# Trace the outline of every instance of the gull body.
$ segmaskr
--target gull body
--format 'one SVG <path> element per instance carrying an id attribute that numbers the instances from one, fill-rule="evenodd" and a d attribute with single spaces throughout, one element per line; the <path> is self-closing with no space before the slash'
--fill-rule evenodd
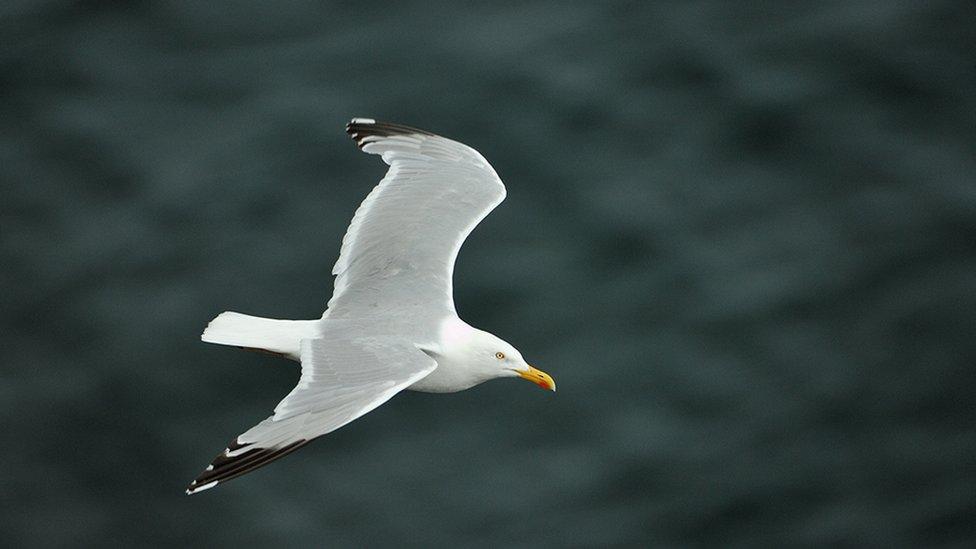
<path id="1" fill-rule="evenodd" d="M 336 335 L 340 333 L 353 334 L 368 329 L 373 336 L 406 336 L 415 341 L 415 346 L 437 362 L 437 368 L 405 389 L 419 392 L 440 393 L 459 392 L 494 378 L 505 377 L 518 377 L 520 372 L 529 372 L 531 368 L 516 348 L 493 334 L 473 327 L 454 314 L 446 315 L 436 323 L 436 331 L 428 331 L 418 326 L 407 331 L 383 329 L 388 323 L 388 318 L 334 319 L 324 318 L 307 321 L 295 321 L 259 318 L 227 311 L 209 324 L 202 337 L 205 342 L 231 345 L 270 352 L 300 362 L 302 340 L 322 338 L 325 334 Z M 243 338 L 233 338 L 222 334 L 245 334 Z M 504 355 L 504 360 L 497 357 L 499 351 Z M 241 328 L 248 325 L 250 332 Z"/>
<path id="2" fill-rule="evenodd" d="M 380 156 L 391 168 L 358 209 L 343 240 L 339 258 L 332 272 L 336 277 L 333 295 L 321 318 L 312 320 L 277 320 L 228 311 L 210 322 L 201 337 L 204 342 L 235 346 L 275 354 L 302 363 L 299 384 L 276 407 L 273 415 L 236 437 L 188 487 L 187 494 L 203 491 L 267 464 L 364 415 L 403 390 L 443 393 L 461 391 L 495 378 L 520 377 L 554 392 L 553 378 L 529 365 L 515 347 L 494 335 L 471 326 L 458 317 L 453 300 L 453 269 L 459 248 L 472 229 L 506 196 L 503 183 L 480 153 L 463 144 L 418 129 L 366 119 L 353 119 L 346 129 L 363 151 Z"/>

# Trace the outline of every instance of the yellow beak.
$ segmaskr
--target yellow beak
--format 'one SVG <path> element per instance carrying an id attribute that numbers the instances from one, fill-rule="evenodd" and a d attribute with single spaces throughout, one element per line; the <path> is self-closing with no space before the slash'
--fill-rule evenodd
<path id="1" fill-rule="evenodd" d="M 528 370 L 522 371 L 520 370 L 516 371 L 519 376 L 534 383 L 540 387 L 555 392 L 556 388 L 555 383 L 552 377 L 546 373 L 531 366 L 530 365 Z"/>

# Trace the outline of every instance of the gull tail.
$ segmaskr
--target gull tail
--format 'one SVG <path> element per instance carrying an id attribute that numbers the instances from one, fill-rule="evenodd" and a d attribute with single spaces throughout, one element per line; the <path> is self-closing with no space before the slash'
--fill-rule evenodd
<path id="1" fill-rule="evenodd" d="M 201 336 L 203 342 L 234 346 L 283 355 L 294 360 L 299 360 L 301 339 L 311 339 L 317 337 L 319 320 L 300 321 L 272 319 L 252 316 L 235 312 L 223 312 L 210 322 Z"/>

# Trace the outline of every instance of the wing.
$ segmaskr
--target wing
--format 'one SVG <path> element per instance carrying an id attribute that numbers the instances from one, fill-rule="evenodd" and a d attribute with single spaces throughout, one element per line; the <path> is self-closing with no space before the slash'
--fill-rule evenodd
<path id="1" fill-rule="evenodd" d="M 343 239 L 340 256 L 332 272 L 336 276 L 334 294 L 328 305 L 329 318 L 361 316 L 372 311 L 393 309 L 405 312 L 416 309 L 454 312 L 452 273 L 460 246 L 471 231 L 505 197 L 506 191 L 495 171 L 477 151 L 463 144 L 413 128 L 360 118 L 352 120 L 346 129 L 364 152 L 380 155 L 391 168 L 359 207 Z"/>
<path id="2" fill-rule="evenodd" d="M 315 438 L 335 430 L 371 411 L 436 368 L 436 361 L 407 341 L 388 338 L 368 338 L 356 339 L 327 338 L 301 341 L 302 374 L 296 388 L 277 405 L 273 415 L 237 437 L 187 488 L 189 494 L 204 490 L 258 468 L 295 450 Z"/>

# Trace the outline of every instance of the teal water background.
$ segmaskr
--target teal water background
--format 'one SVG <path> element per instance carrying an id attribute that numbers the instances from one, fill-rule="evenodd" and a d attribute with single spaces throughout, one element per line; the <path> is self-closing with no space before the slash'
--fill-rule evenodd
<path id="1" fill-rule="evenodd" d="M 597 546 L 972 545 L 976 537 L 976 35 L 973 6 L 964 2 L 668 3 L 632 2 L 379 3 L 265 2 L 6 2 L 0 8 L 0 433 L 0 531 L 11 546 Z M 555 396 L 516 381 L 496 381 L 456 395 L 407 394 L 278 463 L 199 496 L 185 497 L 182 489 L 231 438 L 267 415 L 298 378 L 294 363 L 198 342 L 207 320 L 226 309 L 279 318 L 316 318 L 328 301 L 340 239 L 357 205 L 385 171 L 379 160 L 359 153 L 342 129 L 352 115 L 420 126 L 478 147 L 508 184 L 508 199 L 470 237 L 456 265 L 456 297 L 461 317 L 510 341 L 560 384 Z"/>

